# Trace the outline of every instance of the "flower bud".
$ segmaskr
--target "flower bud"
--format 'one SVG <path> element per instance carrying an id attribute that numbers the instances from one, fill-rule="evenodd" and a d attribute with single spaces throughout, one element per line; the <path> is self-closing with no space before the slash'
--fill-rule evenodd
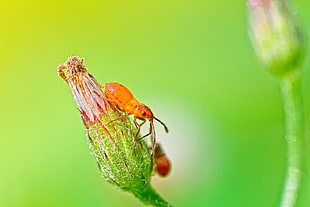
<path id="1" fill-rule="evenodd" d="M 250 34 L 255 51 L 263 63 L 273 76 L 281 77 L 294 70 L 298 70 L 304 53 L 304 46 L 305 42 L 300 28 L 290 10 L 286 1 L 287 0 L 248 0 L 249 12 L 249 18 Z"/>
<path id="2" fill-rule="evenodd" d="M 111 122 L 122 115 L 120 111 L 113 105 L 109 103 L 102 90 L 101 86 L 87 70 L 83 64 L 83 59 L 72 56 L 62 65 L 58 66 L 58 73 L 60 77 L 64 79 L 69 86 L 72 92 L 82 119 L 87 131 L 87 135 L 91 151 L 95 157 L 102 176 L 109 182 L 118 187 L 133 194 L 146 204 L 150 204 L 158 206 L 169 206 L 169 204 L 160 197 L 152 188 L 150 182 L 153 166 L 153 162 L 150 150 L 145 140 L 141 139 L 135 145 L 133 140 L 137 132 L 137 130 L 128 117 Z"/>

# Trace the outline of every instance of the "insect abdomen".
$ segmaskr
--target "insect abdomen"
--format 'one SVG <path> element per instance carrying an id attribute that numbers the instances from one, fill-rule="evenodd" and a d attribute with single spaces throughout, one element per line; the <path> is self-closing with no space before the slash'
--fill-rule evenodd
<path id="1" fill-rule="evenodd" d="M 105 89 L 105 94 L 107 97 L 107 98 L 112 100 L 116 106 L 120 107 L 123 110 L 130 113 L 133 108 L 133 106 L 137 101 L 133 96 L 131 92 L 124 86 L 118 83 L 108 83 L 105 85 L 106 91 Z"/>

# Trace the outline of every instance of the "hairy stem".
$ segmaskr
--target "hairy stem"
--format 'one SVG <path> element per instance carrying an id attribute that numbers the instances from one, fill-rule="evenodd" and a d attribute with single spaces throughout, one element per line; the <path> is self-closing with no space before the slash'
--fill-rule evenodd
<path id="1" fill-rule="evenodd" d="M 286 134 L 285 136 L 287 144 L 287 169 L 284 188 L 282 194 L 281 202 L 280 207 L 292 207 L 296 205 L 296 201 L 298 196 L 298 192 L 302 175 L 302 151 L 304 134 L 304 130 L 302 114 L 301 87 L 300 88 L 301 80 L 299 72 L 295 72 L 283 78 L 281 84 L 285 116 Z"/>
<path id="2" fill-rule="evenodd" d="M 148 205 L 156 206 L 157 207 L 171 207 L 172 205 L 159 196 L 156 192 L 152 187 L 149 187 L 148 189 L 143 192 L 140 192 L 134 193 L 136 197 L 140 199 L 143 202 Z"/>

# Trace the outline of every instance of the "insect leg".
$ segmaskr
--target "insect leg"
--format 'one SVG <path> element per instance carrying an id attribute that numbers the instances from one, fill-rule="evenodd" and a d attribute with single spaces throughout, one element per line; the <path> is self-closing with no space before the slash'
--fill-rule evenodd
<path id="1" fill-rule="evenodd" d="M 110 121 L 107 123 L 106 124 L 106 125 L 110 124 L 115 121 L 126 118 L 126 117 L 130 115 L 131 114 L 125 114 L 115 119 Z"/>
<path id="2" fill-rule="evenodd" d="M 146 120 L 138 117 L 134 117 L 134 123 L 137 129 L 137 132 L 135 136 L 135 138 L 136 140 L 138 136 L 142 125 L 144 124 Z M 143 121 L 143 122 L 139 124 L 136 120 L 139 119 Z"/>
<path id="3" fill-rule="evenodd" d="M 156 142 L 156 133 L 155 133 L 153 121 L 150 121 L 150 132 L 153 132 L 152 148 L 152 156 L 156 155 L 155 154 Z"/>
<path id="4" fill-rule="evenodd" d="M 137 139 L 138 141 L 152 134 L 153 132 L 152 147 L 152 155 L 154 155 L 156 144 L 156 136 L 154 128 L 153 120 L 149 120 L 150 124 L 149 132 L 145 135 L 141 137 L 138 139 Z"/>
<path id="5" fill-rule="evenodd" d="M 140 132 L 141 127 L 146 121 L 147 120 L 142 118 L 136 117 L 134 117 L 134 123 L 137 129 L 137 132 L 134 138 L 134 146 L 136 146 L 136 141 L 137 139 L 139 142 L 140 138 L 138 139 L 137 138 Z M 143 122 L 139 124 L 137 121 L 137 119 L 143 120 L 141 121 Z"/>
<path id="6" fill-rule="evenodd" d="M 136 119 L 138 118 L 134 117 L 134 123 L 137 129 L 137 132 L 134 138 L 134 146 L 136 146 L 136 139 L 140 131 L 141 126 L 137 123 Z"/>
<path id="7" fill-rule="evenodd" d="M 152 121 L 150 121 L 150 129 L 148 133 L 141 137 L 136 140 L 140 140 L 152 134 L 152 133 L 154 127 L 152 123 L 151 125 Z M 144 121 L 143 123 L 145 123 Z"/>

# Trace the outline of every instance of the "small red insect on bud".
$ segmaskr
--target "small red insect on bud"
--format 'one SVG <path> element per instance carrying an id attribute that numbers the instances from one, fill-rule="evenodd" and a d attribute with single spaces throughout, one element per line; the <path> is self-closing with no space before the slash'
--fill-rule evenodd
<path id="1" fill-rule="evenodd" d="M 105 84 L 105 88 L 104 92 L 107 99 L 119 109 L 125 113 L 124 115 L 119 117 L 116 119 L 111 121 L 110 123 L 124 118 L 130 115 L 134 115 L 134 123 L 137 128 L 137 133 L 134 140 L 136 141 L 138 135 L 140 131 L 141 126 L 144 124 L 146 119 L 148 119 L 150 124 L 149 133 L 143 136 L 138 139 L 139 140 L 153 134 L 152 147 L 152 151 L 154 151 L 156 143 L 156 138 L 154 126 L 153 121 L 154 119 L 163 125 L 166 132 L 168 132 L 167 126 L 160 120 L 154 116 L 150 108 L 141 103 L 135 99 L 132 93 L 123 84 L 113 82 Z M 144 121 L 140 125 L 136 120 L 139 119 Z"/>
<path id="2" fill-rule="evenodd" d="M 157 144 L 155 150 L 155 157 L 154 155 L 155 161 L 155 169 L 157 173 L 161 176 L 167 176 L 170 171 L 171 165 L 170 167 L 170 162 L 167 157 L 162 150 L 159 144 Z"/>
<path id="3" fill-rule="evenodd" d="M 83 63 L 83 59 L 72 55 L 64 64 L 58 66 L 58 74 L 69 86 L 71 90 L 87 132 L 87 138 L 89 142 L 89 146 L 97 162 L 97 164 L 102 175 L 108 182 L 124 190 L 132 193 L 147 205 L 158 206 L 172 206 L 159 196 L 151 186 L 151 177 L 154 164 L 151 152 L 145 140 L 140 139 L 139 144 L 135 145 L 135 136 L 139 135 L 137 127 L 131 121 L 127 116 L 131 113 L 127 113 L 123 116 L 124 112 L 132 112 L 119 110 L 121 105 L 111 101 L 113 96 L 107 97 L 97 80 L 89 73 Z M 120 104 L 130 94 L 124 93 L 125 87 L 116 93 L 115 99 L 121 97 Z M 118 123 L 112 121 L 118 120 Z"/>

